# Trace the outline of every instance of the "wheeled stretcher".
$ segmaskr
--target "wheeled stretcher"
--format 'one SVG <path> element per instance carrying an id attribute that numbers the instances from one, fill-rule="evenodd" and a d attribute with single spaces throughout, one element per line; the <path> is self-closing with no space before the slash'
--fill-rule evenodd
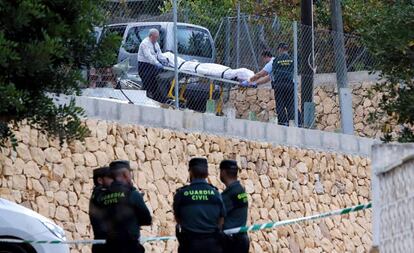
<path id="1" fill-rule="evenodd" d="M 204 78 L 209 80 L 210 90 L 209 95 L 209 99 L 207 102 L 207 112 L 209 107 L 209 103 L 214 103 L 213 98 L 213 94 L 216 84 L 220 87 L 218 103 L 216 107 L 216 113 L 221 114 L 222 112 L 223 98 L 224 88 L 231 88 L 238 85 L 242 81 L 250 79 L 254 74 L 254 72 L 246 68 L 232 69 L 229 67 L 218 64 L 208 63 L 202 63 L 195 61 L 186 61 L 181 58 L 178 58 L 178 69 L 180 76 L 184 76 L 184 82 L 180 90 L 179 101 L 185 103 L 184 95 L 187 85 L 191 79 L 198 78 Z M 163 68 L 166 70 L 174 72 L 174 54 L 168 52 L 163 54 L 168 59 L 169 65 Z M 175 79 L 172 79 L 167 97 L 172 101 L 175 100 L 174 90 L 175 86 Z"/>

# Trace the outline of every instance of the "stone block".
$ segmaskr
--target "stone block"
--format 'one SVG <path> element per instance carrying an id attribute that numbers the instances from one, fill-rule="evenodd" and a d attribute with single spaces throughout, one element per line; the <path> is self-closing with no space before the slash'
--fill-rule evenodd
<path id="1" fill-rule="evenodd" d="M 190 130 L 199 130 L 204 129 L 203 115 L 200 113 L 193 112 L 189 111 L 185 111 L 184 114 L 184 128 Z"/>
<path id="2" fill-rule="evenodd" d="M 207 114 L 203 114 L 204 130 L 205 131 L 215 134 L 223 134 L 225 131 L 225 118 Z"/>
<path id="3" fill-rule="evenodd" d="M 278 125 L 273 123 L 267 123 L 266 126 L 266 137 L 267 141 L 268 141 L 275 144 L 282 144 L 286 143 L 286 135 L 287 127 Z"/>
<path id="4" fill-rule="evenodd" d="M 94 99 L 95 115 L 93 115 L 93 116 L 103 120 L 108 120 L 112 121 L 121 119 L 120 118 L 121 108 L 121 103 L 117 102 L 114 102 L 102 99 Z"/>
<path id="5" fill-rule="evenodd" d="M 97 105 L 98 101 L 98 99 L 93 99 L 88 97 L 77 96 L 75 99 L 76 105 L 84 109 L 86 117 L 93 117 L 97 115 L 98 113 L 99 106 Z"/>
<path id="6" fill-rule="evenodd" d="M 348 153 L 354 153 L 354 154 L 358 153 L 359 149 L 359 146 L 358 137 L 356 137 L 352 135 L 341 134 L 339 137 L 340 139 L 340 146 L 342 151 Z"/>
<path id="7" fill-rule="evenodd" d="M 140 123 L 144 125 L 153 126 L 162 126 L 163 124 L 164 115 L 163 114 L 162 109 L 156 108 L 155 107 L 139 106 L 141 115 L 140 118 Z"/>
<path id="8" fill-rule="evenodd" d="M 375 140 L 366 138 L 360 138 L 358 139 L 359 145 L 359 152 L 361 155 L 368 156 L 368 158 L 371 154 L 372 145 L 375 143 Z"/>
<path id="9" fill-rule="evenodd" d="M 179 129 L 183 129 L 184 125 L 184 112 L 179 110 L 164 109 L 162 111 L 164 115 L 164 126 L 167 128 L 176 129 L 181 130 Z"/>
<path id="10" fill-rule="evenodd" d="M 304 145 L 306 145 L 306 147 L 319 149 L 322 148 L 322 141 L 321 136 L 322 132 L 318 130 L 308 130 L 304 132 Z"/>
<path id="11" fill-rule="evenodd" d="M 226 118 L 226 129 L 225 133 L 230 136 L 245 137 L 246 135 L 246 121 L 244 120 L 236 119 Z"/>
<path id="12" fill-rule="evenodd" d="M 323 132 L 322 135 L 322 145 L 323 149 L 326 149 L 335 151 L 340 149 L 340 143 L 339 134 L 327 132 Z"/>
<path id="13" fill-rule="evenodd" d="M 255 121 L 246 121 L 246 137 L 253 140 L 265 140 L 266 136 L 266 124 L 261 122 Z"/>
<path id="14" fill-rule="evenodd" d="M 136 105 L 123 103 L 118 105 L 119 109 L 119 121 L 122 123 L 132 124 L 136 124 L 140 123 L 141 117 L 140 119 L 141 109 L 142 107 Z"/>
<path id="15" fill-rule="evenodd" d="M 294 127 L 287 127 L 286 130 L 286 142 L 287 144 L 292 146 L 299 147 L 303 146 L 304 134 L 306 130 L 300 128 Z"/>

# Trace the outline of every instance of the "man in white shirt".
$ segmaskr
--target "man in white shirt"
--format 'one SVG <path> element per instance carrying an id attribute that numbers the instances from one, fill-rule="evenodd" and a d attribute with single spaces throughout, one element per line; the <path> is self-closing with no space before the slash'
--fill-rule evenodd
<path id="1" fill-rule="evenodd" d="M 265 65 L 262 70 L 257 73 L 252 77 L 251 77 L 249 81 L 245 82 L 244 81 L 244 85 L 249 86 L 257 86 L 263 84 L 265 84 L 271 81 L 273 61 L 275 59 L 270 51 L 263 51 L 262 56 L 263 61 Z"/>
<path id="2" fill-rule="evenodd" d="M 138 56 L 138 73 L 142 80 L 143 85 L 143 89 L 147 91 L 147 96 L 152 98 L 156 95 L 157 87 L 157 77 L 163 67 L 168 65 L 168 59 L 162 55 L 161 49 L 157 41 L 158 41 L 160 35 L 158 29 L 151 29 L 147 38 L 142 41 L 139 47 Z"/>

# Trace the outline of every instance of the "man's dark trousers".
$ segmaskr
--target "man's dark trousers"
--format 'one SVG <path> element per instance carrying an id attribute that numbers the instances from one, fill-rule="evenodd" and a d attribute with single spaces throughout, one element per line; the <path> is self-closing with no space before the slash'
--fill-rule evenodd
<path id="1" fill-rule="evenodd" d="M 93 245 L 92 246 L 92 253 L 109 253 L 107 249 L 107 246 L 104 244 L 95 244 Z"/>
<path id="2" fill-rule="evenodd" d="M 179 243 L 178 253 L 226 253 L 223 249 L 222 241 L 220 240 L 218 235 L 186 235 Z"/>
<path id="3" fill-rule="evenodd" d="M 246 233 L 242 233 L 240 234 L 236 234 L 227 236 L 227 237 L 224 248 L 224 253 L 248 253 L 249 251 L 249 238 L 247 234 Z"/>
<path id="4" fill-rule="evenodd" d="M 158 79 L 157 77 L 160 72 L 160 70 L 154 65 L 148 63 L 142 62 L 138 62 L 138 73 L 142 80 L 143 88 L 143 89 L 147 91 L 147 96 L 156 100 L 157 100 L 158 92 L 158 85 L 157 81 Z"/>
<path id="5" fill-rule="evenodd" d="M 290 120 L 294 120 L 294 114 L 295 116 L 294 107 L 294 84 L 290 80 L 285 82 L 278 82 L 272 84 L 274 90 L 275 96 L 276 107 L 276 111 L 278 119 L 278 124 L 288 126 Z"/>
<path id="6" fill-rule="evenodd" d="M 144 247 L 140 244 L 138 240 L 108 240 L 107 245 L 107 249 L 108 249 L 107 253 L 144 253 L 145 251 Z"/>

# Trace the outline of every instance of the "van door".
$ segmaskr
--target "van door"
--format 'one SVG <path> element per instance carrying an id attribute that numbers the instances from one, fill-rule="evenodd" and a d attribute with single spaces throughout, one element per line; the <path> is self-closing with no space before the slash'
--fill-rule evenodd
<path id="1" fill-rule="evenodd" d="M 164 33 L 160 25 L 154 25 L 150 26 L 135 26 L 131 27 L 127 30 L 127 34 L 124 42 L 120 50 L 118 61 L 122 61 L 129 58 L 129 64 L 130 66 L 129 73 L 136 74 L 138 70 L 137 67 L 138 67 L 137 56 L 140 44 L 148 35 L 150 29 L 155 28 L 160 31 L 160 38 L 159 43 L 161 48 L 163 48 L 164 39 Z"/>

